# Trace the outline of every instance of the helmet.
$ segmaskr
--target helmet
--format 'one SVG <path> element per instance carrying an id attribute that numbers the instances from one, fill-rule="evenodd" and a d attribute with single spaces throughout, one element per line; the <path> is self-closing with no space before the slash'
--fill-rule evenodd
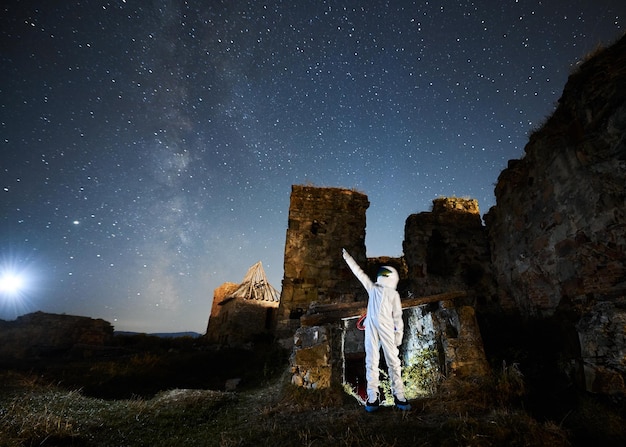
<path id="1" fill-rule="evenodd" d="M 399 276 L 397 271 L 394 267 L 388 266 L 381 266 L 377 274 L 377 284 L 396 289 L 397 285 L 399 281 Z"/>

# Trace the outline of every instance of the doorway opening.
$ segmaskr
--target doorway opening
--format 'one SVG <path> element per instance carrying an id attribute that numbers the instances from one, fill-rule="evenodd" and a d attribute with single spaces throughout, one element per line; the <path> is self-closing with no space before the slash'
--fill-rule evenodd
<path id="1" fill-rule="evenodd" d="M 426 311 L 427 306 L 410 307 L 403 310 L 404 330 L 404 335 L 400 351 L 400 357 L 402 361 L 402 376 L 405 386 L 405 393 L 408 400 L 433 395 L 442 377 L 437 345 L 435 330 L 431 313 Z M 357 329 L 357 322 L 359 317 L 343 318 L 341 353 L 343 370 L 342 375 L 342 383 L 345 391 L 364 404 L 367 397 L 366 388 L 365 359 L 364 331 Z M 393 403 L 384 357 L 381 353 L 381 364 L 379 368 L 381 376 L 381 387 L 385 400 L 382 405 L 392 405 Z"/>

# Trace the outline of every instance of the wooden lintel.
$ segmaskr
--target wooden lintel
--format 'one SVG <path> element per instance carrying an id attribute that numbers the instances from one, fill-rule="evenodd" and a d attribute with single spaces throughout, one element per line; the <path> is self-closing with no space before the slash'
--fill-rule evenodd
<path id="1" fill-rule="evenodd" d="M 328 323 L 335 322 L 341 319 L 355 317 L 365 314 L 367 303 L 363 301 L 358 302 L 339 303 L 320 305 L 312 305 L 307 314 L 303 315 L 300 319 L 302 326 L 313 326 Z M 439 294 L 407 299 L 402 301 L 402 308 L 414 307 L 432 302 L 445 301 L 467 296 L 466 291 L 453 291 Z"/>
<path id="2" fill-rule="evenodd" d="M 433 302 L 450 300 L 467 296 L 467 291 L 453 291 L 439 294 L 420 297 L 408 299 L 402 301 L 402 308 L 414 307 L 425 304 Z"/>
<path id="3" fill-rule="evenodd" d="M 360 303 L 364 307 L 357 308 L 329 311 L 322 312 L 318 313 L 306 314 L 300 317 L 301 326 L 307 326 L 307 327 L 336 322 L 342 319 L 358 316 L 364 314 L 367 308 Z"/>
<path id="4" fill-rule="evenodd" d="M 347 302 L 327 304 L 312 304 L 309 308 L 309 312 L 313 313 L 317 313 L 332 312 L 342 310 L 348 310 L 361 307 L 367 307 L 367 301 L 354 301 L 352 302 Z"/>

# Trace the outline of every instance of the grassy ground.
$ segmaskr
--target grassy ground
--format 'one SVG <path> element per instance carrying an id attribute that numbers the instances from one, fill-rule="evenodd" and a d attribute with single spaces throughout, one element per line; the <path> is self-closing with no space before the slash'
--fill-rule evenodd
<path id="1" fill-rule="evenodd" d="M 412 401 L 413 409 L 405 413 L 387 406 L 372 414 L 366 413 L 361 405 L 341 389 L 306 390 L 290 385 L 285 362 L 276 361 L 276 353 L 269 351 L 263 355 L 235 352 L 217 354 L 180 350 L 175 354 L 169 351 L 135 354 L 112 360 L 63 362 L 54 366 L 5 369 L 0 375 L 0 447 L 35 446 L 147 446 L 456 446 L 559 446 L 584 445 L 592 438 L 597 445 L 622 445 L 626 437 L 624 418 L 597 400 L 588 401 L 557 420 L 534 418 L 523 408 L 526 390 L 523 378 L 516 369 L 510 368 L 482 381 L 445 380 L 435 396 Z M 241 385 L 233 392 L 209 390 L 211 383 L 221 383 L 234 373 L 240 373 Z M 216 367 L 215 360 L 224 361 L 224 356 L 231 356 L 228 372 Z M 193 386 L 173 386 L 182 377 Z M 111 398 L 113 384 L 119 385 L 118 396 Z M 98 383 L 102 384 L 103 396 L 97 396 Z M 155 378 L 164 381 L 158 392 Z M 191 370 L 194 360 L 203 367 Z M 86 387 L 79 387 L 82 378 Z M 140 387 L 145 381 L 151 386 Z"/>
<path id="2" fill-rule="evenodd" d="M 80 391 L 67 391 L 51 385 L 39 383 L 35 378 L 9 373 L 4 375 L 0 418 L 1 446 L 151 446 L 266 446 L 287 445 L 310 446 L 382 446 L 405 445 L 476 446 L 517 445 L 550 446 L 569 445 L 565 431 L 551 423 L 540 424 L 523 413 L 500 408 L 486 409 L 474 403 L 455 404 L 455 408 L 448 409 L 439 398 L 413 402 L 414 410 L 401 412 L 390 407 L 368 415 L 359 404 L 340 390 L 310 391 L 295 388 L 279 380 L 272 385 L 242 392 L 226 392 L 205 390 L 177 389 L 162 392 L 149 399 L 107 400 L 83 396 Z"/>

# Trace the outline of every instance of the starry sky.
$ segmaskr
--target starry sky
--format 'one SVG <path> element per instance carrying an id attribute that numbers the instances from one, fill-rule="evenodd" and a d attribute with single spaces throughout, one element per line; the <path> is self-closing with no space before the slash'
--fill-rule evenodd
<path id="1" fill-rule="evenodd" d="M 25 313 L 40 311 L 104 318 L 117 329 L 144 332 L 206 331 L 214 288 L 227 281 L 240 283 L 251 265 L 261 260 L 271 283 L 280 290 L 291 184 L 355 188 L 369 196 L 366 243 L 369 256 L 401 256 L 404 223 L 409 214 L 430 210 L 434 197 L 453 196 L 476 198 L 483 214 L 495 204 L 494 185 L 509 159 L 521 158 L 529 134 L 551 114 L 569 75 L 588 53 L 619 38 L 626 28 L 626 2 L 620 0 L 251 1 L 227 0 L 7 1 L 0 8 L 0 319 L 11 320 Z"/>

